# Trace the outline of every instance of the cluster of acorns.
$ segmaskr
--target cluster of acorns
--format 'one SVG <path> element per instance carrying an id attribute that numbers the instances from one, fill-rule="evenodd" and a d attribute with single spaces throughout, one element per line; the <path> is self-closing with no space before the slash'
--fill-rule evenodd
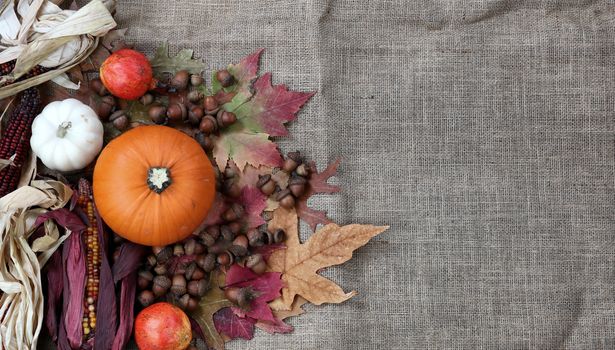
<path id="1" fill-rule="evenodd" d="M 279 202 L 280 206 L 289 209 L 294 207 L 296 203 L 296 199 L 300 198 L 305 193 L 311 172 L 311 170 L 307 163 L 304 162 L 299 152 L 288 153 L 283 165 L 282 170 L 290 175 L 287 188 L 282 188 L 273 180 L 272 176 L 268 174 L 260 176 L 257 186 L 263 194 L 269 196 L 273 195 L 275 200 Z"/>
<path id="2" fill-rule="evenodd" d="M 233 204 L 222 216 L 224 224 L 208 226 L 197 236 L 192 236 L 184 241 L 173 245 L 152 248 L 152 254 L 147 257 L 143 267 L 139 272 L 138 281 L 139 292 L 138 299 L 143 306 L 147 306 L 158 300 L 166 300 L 172 302 L 185 310 L 191 311 L 197 308 L 200 300 L 208 291 L 210 287 L 210 273 L 220 266 L 229 266 L 236 262 L 244 264 L 258 274 L 265 272 L 267 266 L 262 254 L 258 253 L 257 249 L 267 244 L 280 243 L 285 240 L 285 232 L 281 230 L 270 232 L 264 226 L 243 233 L 241 219 L 245 209 L 239 204 Z"/>
<path id="3" fill-rule="evenodd" d="M 191 74 L 184 69 L 176 73 L 166 82 L 158 82 L 158 91 L 163 90 L 168 94 L 176 93 L 178 97 L 165 105 L 160 103 L 155 97 L 153 91 L 145 94 L 138 100 L 141 104 L 148 107 L 148 115 L 153 123 L 162 125 L 172 122 L 184 122 L 198 129 L 195 138 L 205 150 L 212 150 L 213 144 L 209 135 L 235 123 L 237 119 L 235 114 L 224 110 L 215 96 L 204 96 L 201 90 L 204 80 L 202 76 L 197 74 Z M 97 112 L 101 120 L 110 122 L 119 130 L 124 130 L 128 128 L 130 121 L 122 105 L 116 106 L 116 102 L 98 78 L 89 82 L 90 88 L 102 98 L 97 107 Z M 223 87 L 229 87 L 235 83 L 234 77 L 226 70 L 221 70 L 216 73 L 217 79 Z"/>

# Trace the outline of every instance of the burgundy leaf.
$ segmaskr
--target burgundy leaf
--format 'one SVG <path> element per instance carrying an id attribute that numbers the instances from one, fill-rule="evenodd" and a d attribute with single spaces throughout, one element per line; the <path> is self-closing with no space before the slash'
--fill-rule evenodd
<path id="1" fill-rule="evenodd" d="M 228 205 L 225 201 L 224 195 L 223 197 L 218 191 L 213 203 L 210 209 L 206 220 L 204 224 L 208 226 L 219 224 L 223 222 L 222 218 L 222 214 L 228 209 Z"/>
<path id="2" fill-rule="evenodd" d="M 181 256 L 175 256 L 171 257 L 167 263 L 168 272 L 171 274 L 183 274 L 186 272 L 186 268 L 193 262 L 195 261 L 196 255 L 185 255 Z"/>
<path id="3" fill-rule="evenodd" d="M 38 216 L 35 222 L 35 226 L 39 225 L 50 219 L 54 220 L 57 224 L 76 233 L 81 232 L 86 229 L 86 226 L 79 217 L 72 212 L 65 208 L 60 208 L 60 209 L 49 211 L 45 213 Z"/>
<path id="4" fill-rule="evenodd" d="M 112 272 L 108 258 L 108 241 L 104 232 L 102 224 L 102 219 L 94 207 L 94 212 L 97 217 L 99 241 L 103 252 L 101 255 L 101 263 L 99 269 L 99 292 L 97 306 L 97 314 L 96 331 L 94 345 L 94 349 L 111 349 L 114 339 L 117 326 L 115 285 Z"/>
<path id="5" fill-rule="evenodd" d="M 315 93 L 309 93 L 289 91 L 284 84 L 272 86 L 271 77 L 271 73 L 266 73 L 255 81 L 253 85 L 255 92 L 254 96 L 250 100 L 234 109 L 235 114 L 243 126 L 252 131 L 258 133 L 264 133 L 274 136 L 285 136 L 289 133 L 284 124 L 295 119 L 298 112 L 301 108 Z"/>
<path id="6" fill-rule="evenodd" d="M 57 343 L 58 337 L 58 304 L 62 295 L 63 285 L 63 263 L 61 253 L 58 249 L 51 257 L 46 265 L 47 273 L 48 289 L 46 301 L 45 319 L 45 323 L 54 343 Z"/>
<path id="7" fill-rule="evenodd" d="M 119 249 L 119 257 L 113 266 L 113 275 L 114 283 L 116 283 L 129 275 L 138 268 L 141 263 L 143 258 L 147 255 L 148 251 L 147 247 L 130 242 L 124 242 Z"/>
<path id="8" fill-rule="evenodd" d="M 238 317 L 231 309 L 227 307 L 220 310 L 214 314 L 213 319 L 215 327 L 218 332 L 227 336 L 232 339 L 239 338 L 243 338 L 249 340 L 253 338 L 255 320 L 249 317 L 243 318 Z"/>
<path id="9" fill-rule="evenodd" d="M 83 300 L 85 291 L 86 279 L 86 273 L 85 252 L 80 234 L 75 231 L 67 240 L 64 246 L 64 251 L 66 270 L 66 281 L 64 294 L 66 302 L 64 317 L 64 325 L 68 342 L 72 348 L 78 348 L 81 346 L 83 334 L 82 324 L 83 306 Z"/>
<path id="10" fill-rule="evenodd" d="M 294 329 L 292 326 L 279 319 L 275 319 L 275 321 L 269 321 L 259 320 L 255 326 L 271 334 L 278 333 L 291 333 Z"/>
<path id="11" fill-rule="evenodd" d="M 242 317 L 248 316 L 258 320 L 266 320 L 274 322 L 275 318 L 268 304 L 267 303 L 275 299 L 281 295 L 280 292 L 283 286 L 281 279 L 281 273 L 275 272 L 269 272 L 259 275 L 255 273 L 249 268 L 234 264 L 229 269 L 226 276 L 226 283 L 227 287 L 237 287 L 239 288 L 250 287 L 255 291 L 257 295 L 250 305 L 250 310 L 242 310 L 238 308 L 232 308 L 235 313 Z"/>
<path id="12" fill-rule="evenodd" d="M 267 198 L 257 187 L 247 186 L 241 190 L 240 202 L 243 206 L 245 211 L 245 222 L 247 226 L 247 229 L 255 228 L 267 222 L 261 217 L 263 211 L 267 206 Z"/>
<path id="13" fill-rule="evenodd" d="M 271 244 L 265 245 L 258 247 L 252 248 L 252 253 L 256 254 L 260 254 L 266 259 L 268 259 L 271 254 L 275 251 L 281 249 L 286 249 L 286 245 L 283 243 L 280 243 L 276 244 Z"/>
<path id="14" fill-rule="evenodd" d="M 206 340 L 205 336 L 201 327 L 197 321 L 192 317 L 189 314 L 188 317 L 190 321 L 192 331 L 200 338 L 204 341 Z"/>
<path id="15" fill-rule="evenodd" d="M 319 174 L 314 161 L 309 163 L 311 174 L 305 193 L 297 200 L 296 207 L 297 215 L 308 224 L 313 231 L 315 231 L 318 224 L 327 224 L 331 222 L 325 211 L 314 210 L 308 206 L 308 201 L 311 196 L 315 194 L 327 194 L 339 192 L 341 190 L 339 186 L 329 184 L 328 181 L 331 177 L 335 175 L 342 159 L 337 159 L 332 163 L 322 172 Z"/>
<path id="16" fill-rule="evenodd" d="M 134 318 L 134 306 L 136 290 L 136 284 L 137 274 L 136 270 L 132 270 L 129 274 L 123 277 L 121 281 L 120 304 L 120 323 L 112 345 L 112 350 L 123 350 L 128 342 L 132 333 Z"/>

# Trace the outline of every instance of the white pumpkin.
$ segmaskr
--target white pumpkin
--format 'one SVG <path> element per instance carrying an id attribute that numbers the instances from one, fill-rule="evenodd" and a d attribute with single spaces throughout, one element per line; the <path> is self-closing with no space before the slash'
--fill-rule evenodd
<path id="1" fill-rule="evenodd" d="M 53 102 L 47 105 L 32 123 L 32 134 L 30 142 L 32 150 L 49 169 L 67 172 L 82 169 L 92 162 L 102 149 L 104 129 L 102 124 L 94 110 L 76 99 L 65 99 L 67 100 Z"/>

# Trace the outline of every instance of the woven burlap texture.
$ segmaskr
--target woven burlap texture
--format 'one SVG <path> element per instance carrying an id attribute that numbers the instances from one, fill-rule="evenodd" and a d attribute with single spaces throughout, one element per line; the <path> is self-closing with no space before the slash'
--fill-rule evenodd
<path id="1" fill-rule="evenodd" d="M 253 341 L 236 340 L 227 346 L 231 349 L 609 349 L 615 348 L 615 98 L 615 1 L 432 0 L 410 1 L 399 0 L 275 1 L 260 0 L 202 1 L 120 1 L 118 15 L 120 26 L 129 27 L 128 40 L 150 55 L 162 41 L 169 41 L 172 52 L 192 47 L 210 70 L 221 67 L 263 47 L 262 71 L 272 71 L 274 83 L 285 83 L 297 91 L 319 91 L 290 126 L 291 136 L 282 141 L 283 151 L 300 150 L 323 166 L 338 157 L 344 158 L 336 182 L 345 189 L 342 194 L 313 199 L 313 206 L 327 210 L 337 223 L 391 224 L 391 229 L 358 251 L 352 261 L 324 272 L 346 290 L 359 290 L 359 295 L 342 305 L 307 306 L 308 313 L 289 321 L 296 328 L 293 334 L 272 336 L 258 331 Z M 310 232 L 303 226 L 304 240 Z"/>

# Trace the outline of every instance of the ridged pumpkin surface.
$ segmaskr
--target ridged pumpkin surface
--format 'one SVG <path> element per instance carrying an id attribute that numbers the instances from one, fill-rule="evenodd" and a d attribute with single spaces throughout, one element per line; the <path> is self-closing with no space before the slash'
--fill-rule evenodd
<path id="1" fill-rule="evenodd" d="M 186 238 L 204 221 L 215 197 L 215 175 L 211 163 L 202 148 L 195 140 L 181 132 L 166 126 L 142 126 L 130 130 L 113 140 L 104 148 L 97 161 L 93 177 L 94 200 L 100 215 L 113 231 L 132 242 L 152 246 L 166 245 Z M 159 188 L 148 183 L 149 171 L 153 168 L 165 168 L 169 170 L 170 184 L 159 193 L 154 190 Z"/>

